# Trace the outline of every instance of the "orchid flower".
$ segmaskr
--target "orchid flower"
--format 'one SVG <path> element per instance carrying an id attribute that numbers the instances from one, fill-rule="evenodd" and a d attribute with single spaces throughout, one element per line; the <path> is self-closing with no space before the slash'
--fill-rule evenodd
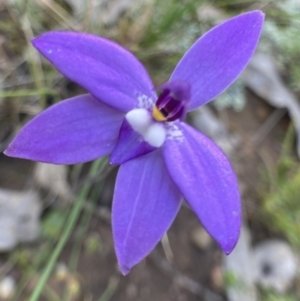
<path id="1" fill-rule="evenodd" d="M 227 255 L 232 251 L 238 239 L 241 222 L 240 198 L 236 177 L 228 160 L 219 148 L 208 138 L 184 122 L 187 113 L 205 104 L 219 95 L 238 77 L 249 61 L 257 45 L 265 15 L 259 11 L 252 11 L 233 18 L 213 28 L 197 40 L 178 63 L 168 82 L 155 89 L 144 67 L 132 54 L 112 41 L 89 34 L 70 32 L 48 32 L 34 39 L 32 43 L 61 73 L 84 88 L 90 93 L 65 100 L 50 107 L 34 118 L 21 130 L 5 151 L 8 156 L 55 164 L 73 164 L 85 162 L 110 154 L 110 163 L 121 165 L 117 175 L 112 208 L 112 226 L 116 253 L 120 268 L 124 276 L 135 265 L 149 254 L 169 228 L 180 208 L 182 196 L 198 217 L 202 224 Z M 161 91 L 157 97 L 156 90 Z"/>

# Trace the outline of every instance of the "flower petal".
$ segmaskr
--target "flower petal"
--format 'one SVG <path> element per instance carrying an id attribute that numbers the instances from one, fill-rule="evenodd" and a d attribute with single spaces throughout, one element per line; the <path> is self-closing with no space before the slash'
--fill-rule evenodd
<path id="1" fill-rule="evenodd" d="M 56 164 L 74 164 L 93 160 L 111 152 L 117 140 L 119 130 L 124 118 L 124 113 L 103 104 L 90 95 L 83 95 L 60 102 L 46 110 L 34 118 L 26 125 L 22 129 L 15 138 L 4 153 L 9 156 Z"/>
<path id="2" fill-rule="evenodd" d="M 189 110 L 192 110 L 202 105 L 215 98 L 227 88 L 241 73 L 248 63 L 257 45 L 261 31 L 264 18 L 264 14 L 260 11 L 252 11 L 233 18 L 215 27 L 199 38 L 183 57 L 176 67 L 169 81 L 180 80 L 186 80 L 192 85 L 191 100 Z"/>
<path id="3" fill-rule="evenodd" d="M 113 203 L 112 214 L 112 222 L 116 253 L 121 271 L 124 275 L 129 273 L 130 269 L 150 253 L 168 229 L 173 221 L 180 207 L 181 194 L 170 178 L 165 168 L 160 149 L 127 162 L 121 165 L 117 178 Z"/>
<path id="4" fill-rule="evenodd" d="M 89 34 L 70 32 L 50 32 L 42 35 L 32 41 L 33 45 L 64 75 L 87 90 L 95 97 L 108 105 L 127 112 L 137 106 L 139 97 L 142 99 L 154 97 L 153 85 L 146 71 L 140 62 L 128 51 L 117 44 L 106 39 Z"/>
<path id="5" fill-rule="evenodd" d="M 183 139 L 167 139 L 163 147 L 163 153 L 166 166 L 172 179 L 177 186 L 208 232 L 214 237 L 225 253 L 229 254 L 234 247 L 238 239 L 241 221 L 241 213 L 239 191 L 235 175 L 227 158 L 215 144 L 209 139 L 186 124 L 182 123 L 177 125 L 183 136 Z"/>

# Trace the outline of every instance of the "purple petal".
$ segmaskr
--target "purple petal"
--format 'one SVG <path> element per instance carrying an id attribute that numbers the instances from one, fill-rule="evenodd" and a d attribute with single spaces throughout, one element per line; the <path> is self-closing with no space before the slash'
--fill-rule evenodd
<path id="1" fill-rule="evenodd" d="M 118 141 L 115 146 L 110 156 L 110 164 L 120 164 L 124 163 L 129 160 L 140 156 L 146 154 L 155 150 L 156 148 L 150 145 L 150 144 L 143 140 L 143 138 L 140 134 L 133 130 L 129 124 L 125 118 L 120 130 L 119 135 Z"/>
<path id="2" fill-rule="evenodd" d="M 113 203 L 112 214 L 113 232 L 116 252 L 120 268 L 124 275 L 129 273 L 130 269 L 150 253 L 168 229 L 173 221 L 180 207 L 180 203 L 181 194 L 170 178 L 165 168 L 160 149 L 148 154 L 132 160 L 121 165 L 117 178 Z"/>
<path id="3" fill-rule="evenodd" d="M 115 43 L 103 38 L 89 34 L 70 32 L 50 32 L 42 35 L 32 41 L 33 45 L 64 75 L 87 90 L 95 97 L 108 105 L 127 112 L 137 106 L 139 96 L 143 95 L 149 98 L 155 96 L 153 89 L 153 85 L 146 71 L 140 62 L 129 52 Z"/>
<path id="4" fill-rule="evenodd" d="M 4 153 L 9 156 L 56 164 L 74 164 L 93 160 L 111 152 L 117 140 L 119 130 L 123 121 L 124 115 L 121 111 L 116 110 L 101 103 L 90 95 L 83 95 L 60 102 L 46 110 L 31 120 L 18 134 Z"/>
<path id="5" fill-rule="evenodd" d="M 216 97 L 226 89 L 241 73 L 248 63 L 257 45 L 261 31 L 264 18 L 264 14 L 260 11 L 253 11 L 238 16 L 227 21 L 215 27 L 199 38 L 183 57 L 176 67 L 169 81 L 180 80 L 184 80 L 189 81 L 192 86 L 191 99 L 189 110 L 193 110 L 199 106 L 203 105 Z"/>
<path id="6" fill-rule="evenodd" d="M 181 140 L 171 139 L 166 140 L 163 149 L 163 153 L 166 166 L 172 179 L 177 186 L 208 232 L 214 237 L 225 253 L 229 254 L 234 247 L 238 239 L 241 221 L 241 216 L 240 199 L 237 181 L 235 175 L 227 158 L 217 146 L 209 139 L 186 124 L 182 123 L 177 125 L 183 136 Z"/>

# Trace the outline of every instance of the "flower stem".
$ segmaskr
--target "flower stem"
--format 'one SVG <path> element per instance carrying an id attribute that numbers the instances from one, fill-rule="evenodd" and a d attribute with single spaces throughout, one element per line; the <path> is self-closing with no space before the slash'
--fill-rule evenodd
<path id="1" fill-rule="evenodd" d="M 88 194 L 91 185 L 88 181 L 83 187 L 79 195 L 76 200 L 70 213 L 64 230 L 47 264 L 37 284 L 28 301 L 38 301 L 40 296 L 51 273 L 56 263 L 58 258 L 67 242 L 74 228 L 79 216 L 84 202 Z M 105 159 L 101 159 L 94 161 L 91 167 L 89 174 L 91 176 L 95 175 L 99 167 Z"/>

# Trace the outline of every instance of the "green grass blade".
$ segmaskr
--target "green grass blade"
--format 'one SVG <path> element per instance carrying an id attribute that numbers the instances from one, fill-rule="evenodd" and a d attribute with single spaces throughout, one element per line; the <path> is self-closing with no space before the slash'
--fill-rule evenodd
<path id="1" fill-rule="evenodd" d="M 73 230 L 78 219 L 84 202 L 88 194 L 91 184 L 87 182 L 83 187 L 79 195 L 74 204 L 67 221 L 66 226 L 47 264 L 34 290 L 28 300 L 29 301 L 38 301 L 43 290 L 58 259 L 58 258 L 67 242 Z M 91 176 L 95 175 L 100 165 L 104 159 L 100 159 L 95 161 L 91 167 L 89 175 Z"/>

